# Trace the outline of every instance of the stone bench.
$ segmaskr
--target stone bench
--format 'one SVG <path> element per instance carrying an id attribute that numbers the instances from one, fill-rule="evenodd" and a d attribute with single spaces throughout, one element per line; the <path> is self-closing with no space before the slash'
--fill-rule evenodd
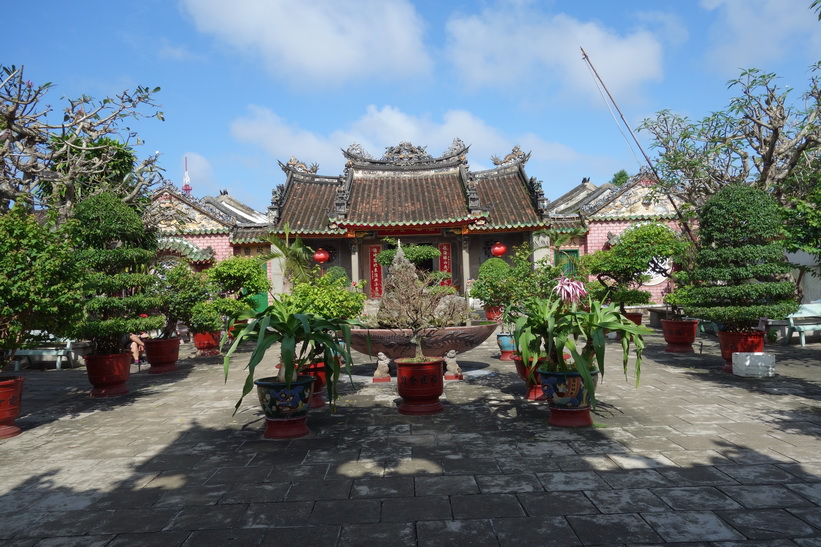
<path id="1" fill-rule="evenodd" d="M 793 333 L 798 332 L 801 346 L 805 347 L 805 334 L 809 331 L 821 331 L 821 303 L 817 302 L 806 304 L 801 304 L 798 310 L 787 317 L 788 324 L 786 338 L 786 344 L 789 344 Z"/>

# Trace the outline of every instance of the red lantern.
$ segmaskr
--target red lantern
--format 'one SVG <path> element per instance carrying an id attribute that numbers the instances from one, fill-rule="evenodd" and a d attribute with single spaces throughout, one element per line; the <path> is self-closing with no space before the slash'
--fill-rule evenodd
<path id="1" fill-rule="evenodd" d="M 507 251 L 507 247 L 501 243 L 497 241 L 490 249 L 491 254 L 495 257 L 500 257 L 504 255 Z"/>
<path id="2" fill-rule="evenodd" d="M 322 264 L 328 261 L 330 257 L 329 253 L 320 247 L 314 254 L 313 258 L 317 263 Z"/>

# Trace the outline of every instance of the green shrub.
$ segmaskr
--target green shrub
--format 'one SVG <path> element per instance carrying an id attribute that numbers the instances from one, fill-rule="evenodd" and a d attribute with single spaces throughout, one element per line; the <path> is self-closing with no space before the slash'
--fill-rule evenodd
<path id="1" fill-rule="evenodd" d="M 296 284 L 293 288 L 291 294 L 288 298 L 296 301 L 303 312 L 313 314 L 328 319 L 352 319 L 362 312 L 366 298 L 365 294 L 359 287 L 352 287 L 346 276 L 333 278 L 326 274 L 309 282 Z"/>
<path id="2" fill-rule="evenodd" d="M 512 270 L 511 266 L 501 258 L 494 257 L 488 259 L 480 265 L 477 278 L 472 284 L 470 290 L 470 297 L 480 299 L 486 307 L 504 306 L 509 304 L 512 290 L 511 284 Z"/>
<path id="3" fill-rule="evenodd" d="M 694 269 L 676 275 L 682 286 L 667 297 L 668 303 L 684 308 L 687 315 L 720 323 L 725 331 L 741 331 L 750 329 L 757 324 L 759 318 L 782 319 L 798 308 L 794 282 L 785 279 L 791 268 L 785 257 L 781 236 L 782 218 L 781 209 L 769 195 L 758 189 L 746 185 L 734 184 L 725 187 L 707 201 L 699 213 L 700 235 L 700 247 L 696 254 Z"/>

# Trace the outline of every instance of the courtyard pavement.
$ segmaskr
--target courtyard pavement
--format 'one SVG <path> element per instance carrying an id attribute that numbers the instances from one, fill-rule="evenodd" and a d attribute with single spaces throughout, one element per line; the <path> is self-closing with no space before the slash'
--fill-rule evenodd
<path id="1" fill-rule="evenodd" d="M 821 546 L 821 344 L 816 336 L 808 346 L 767 346 L 776 357 L 776 376 L 759 380 L 724 374 L 715 337 L 699 338 L 693 355 L 666 354 L 660 334 L 650 335 L 639 388 L 621 374 L 616 342 L 610 342 L 607 373 L 598 391 L 600 402 L 592 428 L 568 429 L 546 425 L 547 405 L 523 399 L 524 388 L 511 363 L 500 361 L 494 338 L 459 358 L 466 379 L 446 382 L 441 415 L 411 417 L 397 413 L 396 383 L 371 383 L 375 360 L 356 353 L 353 385 L 345 381 L 335 415 L 328 406 L 311 412 L 309 437 L 287 441 L 262 440 L 264 422 L 252 395 L 233 416 L 248 352 L 240 354 L 226 384 L 220 357 L 193 358 L 191 345 L 183 345 L 179 371 L 157 376 L 133 370 L 128 396 L 91 400 L 85 369 L 27 370 L 19 437 L 0 441 L 0 544 L 7 546 L 155 546 L 291 545 L 299 541 L 311 546 L 592 545 L 643 544 Z"/>

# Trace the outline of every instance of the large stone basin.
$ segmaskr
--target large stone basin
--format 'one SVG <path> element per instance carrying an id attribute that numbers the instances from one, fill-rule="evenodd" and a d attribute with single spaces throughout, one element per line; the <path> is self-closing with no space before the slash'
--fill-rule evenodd
<path id="1" fill-rule="evenodd" d="M 449 350 L 454 350 L 458 353 L 462 353 L 478 346 L 492 335 L 498 325 L 495 321 L 487 321 L 465 326 L 445 327 L 437 330 L 423 339 L 422 348 L 424 356 L 435 357 L 443 357 Z M 380 352 L 392 359 L 403 357 L 413 357 L 416 351 L 410 341 L 410 329 L 351 329 L 351 347 L 358 352 L 373 356 Z"/>

